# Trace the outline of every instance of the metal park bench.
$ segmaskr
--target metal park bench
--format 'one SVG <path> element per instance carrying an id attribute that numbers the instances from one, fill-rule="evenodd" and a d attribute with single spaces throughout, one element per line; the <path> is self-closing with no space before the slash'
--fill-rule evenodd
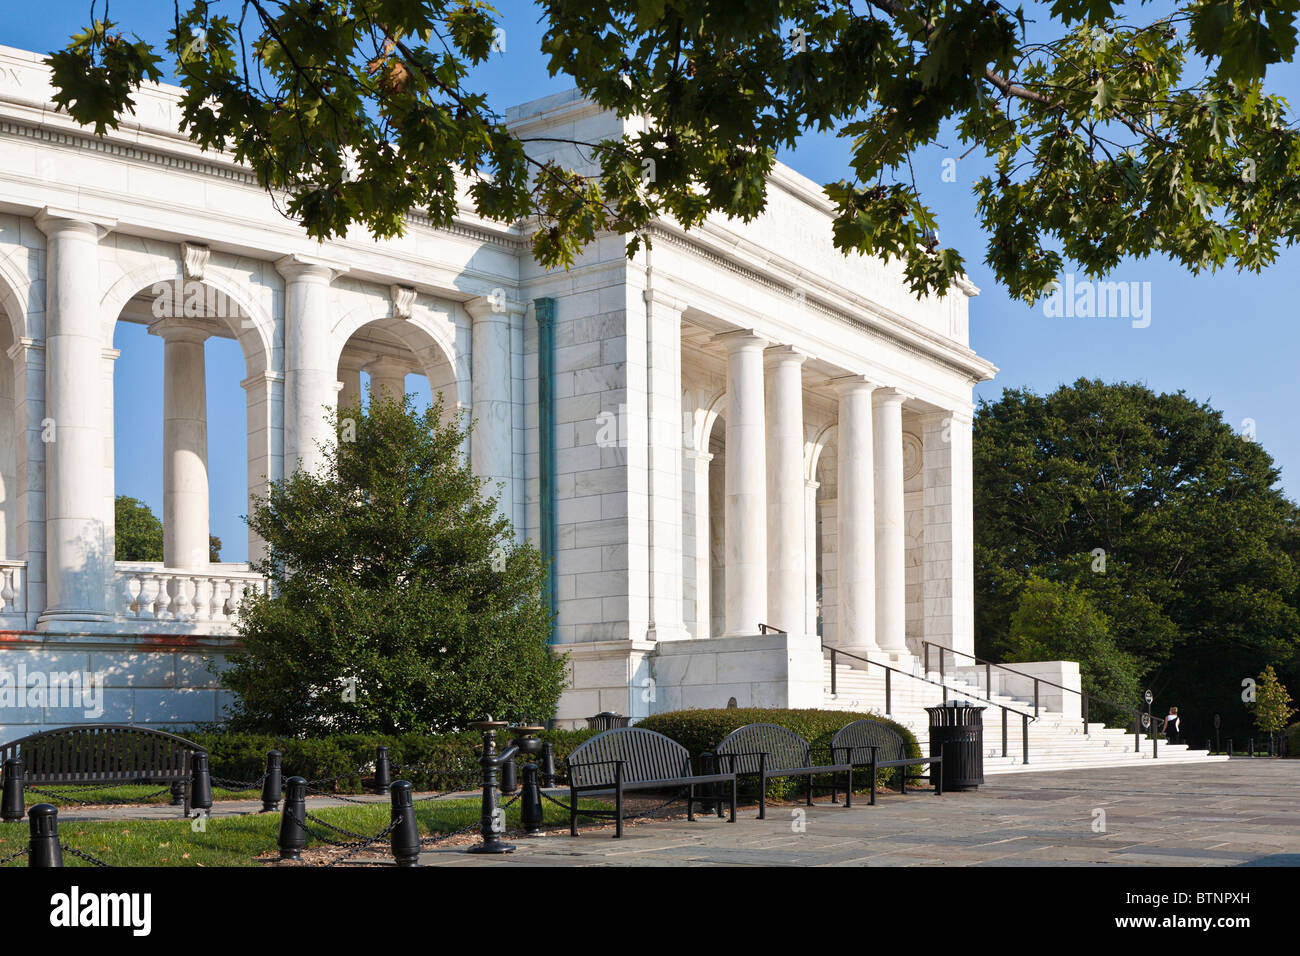
<path id="1" fill-rule="evenodd" d="M 930 765 L 928 776 L 935 788 L 936 794 L 942 794 L 942 779 L 941 766 L 936 773 L 936 764 L 941 764 L 943 757 L 911 757 L 907 755 L 904 742 L 900 735 L 887 725 L 868 719 L 860 719 L 845 726 L 834 735 L 831 742 L 831 757 L 833 761 L 841 756 L 855 766 L 869 767 L 871 776 L 871 806 L 876 802 L 876 774 L 879 769 L 899 767 L 899 793 L 906 793 L 906 767 Z"/>
<path id="2" fill-rule="evenodd" d="M 683 746 L 656 732 L 633 727 L 608 730 L 584 742 L 572 751 L 567 758 L 570 795 L 570 833 L 577 837 L 578 796 L 582 793 L 615 793 L 615 810 L 583 810 L 584 815 L 616 817 L 616 838 L 623 836 L 623 804 L 625 791 L 686 788 L 688 820 L 694 821 L 694 804 L 701 799 L 696 796 L 695 786 L 731 782 L 730 821 L 736 821 L 736 776 L 733 772 L 700 774 L 693 772 L 689 753 Z M 716 811 L 722 817 L 721 802 Z"/>
<path id="3" fill-rule="evenodd" d="M 832 802 L 837 802 L 839 773 L 847 773 L 846 808 L 852 806 L 852 762 L 817 763 L 812 760 L 810 745 L 801 736 L 785 727 L 769 723 L 753 723 L 738 728 L 721 741 L 713 752 L 717 758 L 729 758 L 729 768 L 739 776 L 755 775 L 759 777 L 759 819 L 765 819 L 767 781 L 781 777 L 805 777 L 807 782 L 807 806 L 813 806 L 814 776 L 818 774 L 832 774 Z"/>
<path id="4" fill-rule="evenodd" d="M 189 785 L 193 754 L 207 754 L 197 743 L 169 733 L 125 725 L 83 725 L 54 729 L 25 737 L 0 746 L 0 759 L 6 762 L 15 758 L 21 760 L 24 786 L 109 786 L 117 784 L 171 784 L 173 804 L 183 804 L 185 815 L 189 814 Z"/>

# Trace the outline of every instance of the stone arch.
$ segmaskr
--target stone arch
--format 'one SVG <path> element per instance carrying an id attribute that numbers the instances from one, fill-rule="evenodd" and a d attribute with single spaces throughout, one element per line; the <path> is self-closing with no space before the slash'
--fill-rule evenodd
<path id="1" fill-rule="evenodd" d="M 0 257 L 0 306 L 9 322 L 0 324 L 0 439 L 0 558 L 23 560 L 26 556 L 17 553 L 20 497 L 20 465 L 27 457 L 26 431 L 17 419 L 19 380 L 6 352 L 24 337 L 31 284 L 23 277 L 17 282 L 19 274 L 7 257 Z M 8 584 L 14 571 L 5 568 L 3 580 Z M 0 612 L 7 610 L 5 601 L 0 598 Z"/>
<path id="2" fill-rule="evenodd" d="M 32 337 L 33 333 L 27 326 L 31 300 L 31 291 L 33 283 L 31 277 L 23 273 L 8 255 L 0 255 L 0 308 L 7 318 L 13 342 L 17 342 L 25 337 Z"/>
<path id="3" fill-rule="evenodd" d="M 106 348 L 111 348 L 116 324 L 128 302 L 145 290 L 151 290 L 160 283 L 186 283 L 194 281 L 213 290 L 238 307 L 242 315 L 234 322 L 234 316 L 216 315 L 230 330 L 239 344 L 245 361 L 245 375 L 249 378 L 269 371 L 274 347 L 274 320 L 256 300 L 222 273 L 219 267 L 209 266 L 203 279 L 186 280 L 179 253 L 174 257 L 160 257 L 121 275 L 106 289 L 101 299 L 101 324 Z"/>
<path id="4" fill-rule="evenodd" d="M 186 297 L 196 286 L 204 290 L 204 307 L 196 320 L 207 320 L 229 331 L 243 358 L 245 378 L 242 382 L 247 410 L 244 449 L 246 494 L 248 499 L 265 494 L 269 481 L 276 477 L 273 409 L 279 402 L 272 396 L 276 342 L 274 318 L 250 287 L 234 280 L 220 263 L 208 262 L 202 279 L 186 279 L 179 246 L 151 255 L 145 263 L 118 274 L 101 294 L 101 333 L 105 350 L 112 350 L 117 326 L 134 299 L 167 296 L 172 314 L 184 307 Z M 113 500 L 117 491 L 115 454 L 106 461 L 109 476 L 104 521 L 111 547 L 115 537 Z M 110 384 L 106 436 L 112 443 L 117 433 L 116 410 Z M 250 560 L 263 553 L 260 539 L 248 529 L 248 549 Z M 165 503 L 163 514 L 158 515 L 166 523 Z"/>
<path id="5" fill-rule="evenodd" d="M 712 395 L 702 408 L 703 413 L 696 425 L 698 432 L 694 435 L 695 447 L 707 452 L 711 434 L 718 418 L 725 417 L 727 393 L 725 387 Z"/>
<path id="6" fill-rule="evenodd" d="M 837 436 L 837 422 L 831 422 L 821 427 L 810 441 L 806 443 L 805 464 L 805 481 L 816 481 L 816 475 L 820 458 L 826 447 L 834 441 Z"/>
<path id="7" fill-rule="evenodd" d="M 442 391 L 448 401 L 444 410 L 450 417 L 459 407 L 468 408 L 471 402 L 471 384 L 462 362 L 458 364 L 454 321 L 450 317 L 444 322 L 436 321 L 433 310 L 419 300 L 425 296 L 420 295 L 412 306 L 410 316 L 406 318 L 397 315 L 391 296 L 376 294 L 378 289 L 369 289 L 364 302 L 358 304 L 339 317 L 330 330 L 332 367 L 337 367 L 348 344 L 357 333 L 373 323 L 400 341 L 413 355 L 429 382 L 432 395 Z M 442 370 L 450 370 L 451 379 L 436 374 Z M 454 394 L 446 394 L 448 385 L 454 386 Z"/>

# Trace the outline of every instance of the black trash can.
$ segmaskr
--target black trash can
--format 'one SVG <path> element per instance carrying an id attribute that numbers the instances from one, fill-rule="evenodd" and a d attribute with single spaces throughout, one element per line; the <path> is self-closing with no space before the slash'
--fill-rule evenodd
<path id="1" fill-rule="evenodd" d="M 974 789 L 983 783 L 983 736 L 982 711 L 986 708 L 957 701 L 950 701 L 942 705 L 926 708 L 929 718 L 929 745 L 931 758 L 942 756 L 942 784 L 944 792 Z"/>
<path id="2" fill-rule="evenodd" d="M 629 725 L 629 717 L 606 711 L 593 716 L 587 719 L 589 729 L 606 730 L 625 727 Z"/>

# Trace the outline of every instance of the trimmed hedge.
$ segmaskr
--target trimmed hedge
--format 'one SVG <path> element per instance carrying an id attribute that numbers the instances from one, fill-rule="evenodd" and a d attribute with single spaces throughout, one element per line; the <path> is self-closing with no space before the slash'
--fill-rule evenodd
<path id="1" fill-rule="evenodd" d="M 474 789 L 481 775 L 478 763 L 481 735 L 471 730 L 461 733 L 437 735 L 342 734 L 323 738 L 286 738 L 263 734 L 204 732 L 189 736 L 209 752 L 211 773 L 216 777 L 245 782 L 256 781 L 264 773 L 267 750 L 280 750 L 284 777 L 301 776 L 311 781 L 329 781 L 317 785 L 319 789 L 345 793 L 358 793 L 371 787 L 377 746 L 387 745 L 394 779 L 408 779 L 418 791 Z M 564 759 L 574 747 L 598 732 L 585 730 L 549 730 L 538 735 L 553 745 L 557 770 L 562 775 L 565 769 Z M 498 747 L 507 745 L 506 735 L 497 733 Z"/>
<path id="2" fill-rule="evenodd" d="M 882 715 L 870 712 L 835 711 L 818 709 L 729 708 L 725 709 L 693 709 L 660 713 L 642 719 L 636 726 L 660 733 L 682 744 L 693 755 L 712 750 L 732 731 L 749 723 L 771 723 L 790 729 L 808 741 L 814 752 L 814 759 L 829 759 L 830 741 L 838 730 L 857 719 L 869 719 L 887 725 L 902 737 L 907 755 L 915 757 L 923 756 L 915 736 L 905 726 Z M 769 783 L 768 796 L 777 800 L 803 791 L 804 778 L 780 778 Z M 906 768 L 910 777 L 924 774 L 924 767 L 886 769 L 878 772 L 878 785 L 883 786 L 895 780 L 894 774 Z M 855 773 L 855 791 L 870 788 L 864 773 L 860 777 Z M 743 790 L 756 797 L 757 788 L 741 786 Z"/>

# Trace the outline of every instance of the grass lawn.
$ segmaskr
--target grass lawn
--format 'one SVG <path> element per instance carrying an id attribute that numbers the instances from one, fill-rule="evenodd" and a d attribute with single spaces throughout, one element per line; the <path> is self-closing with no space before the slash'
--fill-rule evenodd
<path id="1" fill-rule="evenodd" d="M 28 807 L 42 802 L 49 803 L 61 808 L 77 806 L 81 803 L 108 804 L 171 804 L 170 790 L 160 785 L 125 785 L 106 789 L 80 790 L 71 785 L 64 787 L 54 784 L 38 788 L 46 792 L 38 793 L 29 788 L 25 791 L 26 795 L 25 802 Z M 213 786 L 212 792 L 214 801 L 246 799 L 260 799 L 260 790 L 230 791 Z M 60 793 L 61 797 L 50 796 L 51 793 Z"/>
<path id="2" fill-rule="evenodd" d="M 183 866 L 238 867 L 259 865 L 257 856 L 277 849 L 280 816 L 278 812 L 206 819 L 206 830 L 197 833 L 191 820 L 106 821 L 60 822 L 60 841 L 115 866 Z M 446 834 L 478 822 L 481 806 L 477 799 L 416 802 L 416 817 L 421 836 Z M 389 824 L 390 808 L 386 803 L 313 809 L 309 800 L 308 812 L 334 825 L 357 833 L 370 834 L 381 832 Z M 29 829 L 25 821 L 0 825 L 0 858 L 28 844 Z M 548 801 L 543 802 L 547 826 L 568 825 L 567 811 Z M 518 802 L 506 809 L 507 829 L 520 827 Z M 65 867 L 92 865 L 65 852 Z M 27 864 L 23 856 L 6 865 L 16 868 Z M 308 848 L 326 845 L 311 838 Z M 347 838 L 329 832 L 330 838 L 345 842 Z M 376 843 L 375 847 L 387 854 L 386 843 Z M 309 829 L 324 830 L 308 821 Z M 594 801 L 583 805 L 604 806 Z"/>

